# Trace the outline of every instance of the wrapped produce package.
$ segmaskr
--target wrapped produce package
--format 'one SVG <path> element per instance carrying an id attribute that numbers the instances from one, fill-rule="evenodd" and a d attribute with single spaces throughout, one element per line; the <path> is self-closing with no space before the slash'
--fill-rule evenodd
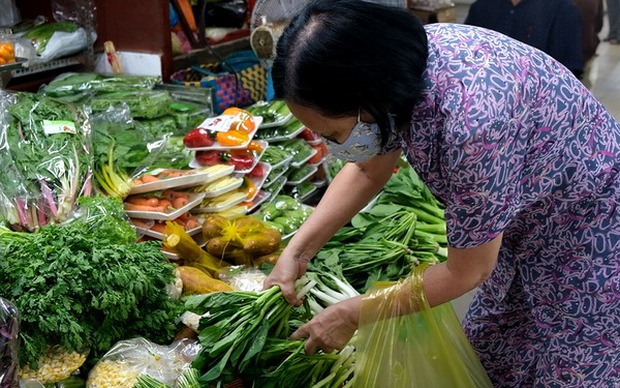
<path id="1" fill-rule="evenodd" d="M 50 98 L 28 93 L 19 93 L 12 95 L 3 94 L 0 113 L 0 158 L 4 171 L 0 179 L 0 195 L 2 215 L 14 229 L 34 230 L 46 224 L 63 221 L 73 208 L 76 200 L 80 196 L 90 194 L 91 168 L 91 153 L 90 126 L 84 113 L 74 106 L 56 101 Z"/>
<path id="2" fill-rule="evenodd" d="M 19 330 L 19 315 L 17 309 L 10 303 L 6 300 L 0 297 L 0 387 L 10 387 L 17 386 L 17 372 L 19 364 L 18 354 Z"/>

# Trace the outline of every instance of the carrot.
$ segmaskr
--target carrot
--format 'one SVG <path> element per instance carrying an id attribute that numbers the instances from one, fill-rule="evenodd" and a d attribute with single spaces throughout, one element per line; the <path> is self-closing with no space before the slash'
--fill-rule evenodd
<path id="1" fill-rule="evenodd" d="M 169 199 L 174 200 L 175 198 L 182 197 L 188 198 L 189 196 L 189 194 L 184 192 L 179 192 L 171 190 L 164 190 L 162 193 L 164 197 L 168 198 Z"/>
<path id="2" fill-rule="evenodd" d="M 155 206 L 137 205 L 129 203 L 124 203 L 124 209 L 130 211 L 138 211 L 159 212 L 166 212 L 166 208 L 159 206 L 153 207 Z"/>
<path id="3" fill-rule="evenodd" d="M 148 201 L 148 205 L 151 206 L 155 207 L 160 206 L 160 201 L 158 198 L 154 197 L 147 197 Z"/>
<path id="4" fill-rule="evenodd" d="M 155 176 L 148 174 L 142 176 L 142 181 L 145 183 L 149 183 L 154 182 L 162 180 L 161 179 Z"/>
<path id="5" fill-rule="evenodd" d="M 181 208 L 189 203 L 188 198 L 182 197 L 178 197 L 174 199 L 173 199 L 172 203 L 173 207 L 177 209 Z"/>
<path id="6" fill-rule="evenodd" d="M 198 222 L 195 219 L 191 218 L 185 223 L 185 229 L 188 230 L 195 228 L 198 226 Z"/>
<path id="7" fill-rule="evenodd" d="M 170 200 L 166 199 L 160 199 L 158 205 L 159 203 L 159 206 L 167 207 L 171 207 L 172 206 L 172 202 Z"/>
<path id="8" fill-rule="evenodd" d="M 131 220 L 133 224 L 134 225 L 139 228 L 146 229 L 148 229 L 150 225 L 149 224 L 150 222 L 140 219 L 133 219 Z"/>
<path id="9" fill-rule="evenodd" d="M 145 206 L 152 206 L 152 205 L 149 201 L 149 199 L 144 197 L 131 196 L 126 198 L 126 202 L 130 203 L 131 204 Z"/>
<path id="10" fill-rule="evenodd" d="M 182 222 L 184 223 L 191 219 L 192 219 L 192 217 L 189 212 L 185 212 L 176 219 L 175 222 Z"/>
<path id="11" fill-rule="evenodd" d="M 143 180 L 141 179 L 143 178 L 138 178 L 134 180 L 134 185 L 140 185 L 144 184 Z"/>
<path id="12" fill-rule="evenodd" d="M 165 225 L 166 224 L 158 222 L 154 224 L 152 228 L 151 226 L 151 230 L 158 233 L 164 233 Z"/>

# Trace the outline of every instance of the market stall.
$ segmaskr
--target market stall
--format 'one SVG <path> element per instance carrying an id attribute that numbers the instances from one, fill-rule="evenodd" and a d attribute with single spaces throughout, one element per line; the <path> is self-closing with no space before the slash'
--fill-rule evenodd
<path id="1" fill-rule="evenodd" d="M 291 237 L 297 232 L 344 163 L 330 156 L 324 140 L 293 116 L 283 100 L 266 100 L 265 85 L 263 64 L 241 52 L 243 63 L 223 58 L 224 67 L 240 66 L 229 72 L 211 73 L 210 63 L 178 70 L 173 77 L 147 76 L 96 73 L 82 68 L 63 68 L 35 92 L 0 91 L 0 162 L 5 170 L 0 180 L 0 347 L 0 387 L 181 387 L 350 387 L 359 373 L 359 348 L 355 339 L 339 352 L 304 354 L 304 341 L 289 338 L 294 331 L 326 307 L 369 291 L 376 282 L 393 282 L 405 277 L 417 266 L 445 261 L 447 242 L 443 207 L 405 163 L 395 172 L 383 191 L 321 250 L 295 288 L 302 306 L 288 305 L 278 287 L 262 290 L 263 282 Z M 13 40 L 0 37 L 0 72 L 12 72 L 22 65 Z M 87 40 L 87 46 L 58 58 L 93 53 L 93 41 Z M 99 2 L 104 16 L 118 5 L 114 2 Z M 233 93 L 222 79 L 234 79 Z M 172 75 L 168 65 L 162 67 L 166 76 Z M 178 1 L 171 9 L 182 12 Z M 243 76 L 253 81 L 239 84 Z M 62 27 L 75 31 L 78 25 Z"/>

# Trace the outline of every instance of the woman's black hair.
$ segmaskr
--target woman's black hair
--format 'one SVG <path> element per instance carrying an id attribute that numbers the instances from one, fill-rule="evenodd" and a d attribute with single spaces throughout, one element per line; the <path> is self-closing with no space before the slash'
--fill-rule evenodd
<path id="1" fill-rule="evenodd" d="M 422 76 L 425 69 L 428 55 L 427 36 L 420 21 L 407 10 L 357 0 L 314 0 L 309 3 L 300 14 L 295 17 L 280 37 L 277 47 L 277 55 L 272 68 L 275 96 L 316 110 L 329 117 L 343 117 L 357 115 L 359 109 L 369 112 L 380 126 L 384 142 L 389 134 L 390 122 L 387 114 L 394 114 L 397 128 L 410 121 L 412 110 L 419 101 L 423 85 Z"/>

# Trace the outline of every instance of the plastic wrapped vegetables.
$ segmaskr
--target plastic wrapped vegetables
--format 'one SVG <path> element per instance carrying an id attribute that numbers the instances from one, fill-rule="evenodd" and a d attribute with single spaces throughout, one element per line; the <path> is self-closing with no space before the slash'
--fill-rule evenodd
<path id="1" fill-rule="evenodd" d="M 0 194 L 2 215 L 14 229 L 24 230 L 34 230 L 44 225 L 64 220 L 73 207 L 78 196 L 90 194 L 91 165 L 90 160 L 90 131 L 85 115 L 75 107 L 31 93 L 19 93 L 2 97 L 4 108 L 0 111 L 0 161 L 6 172 L 0 176 Z"/>
<path id="2" fill-rule="evenodd" d="M 19 316 L 17 310 L 14 306 L 4 299 L 0 297 L 0 388 L 10 388 L 17 385 L 17 370 L 19 363 L 18 357 L 19 325 Z"/>

